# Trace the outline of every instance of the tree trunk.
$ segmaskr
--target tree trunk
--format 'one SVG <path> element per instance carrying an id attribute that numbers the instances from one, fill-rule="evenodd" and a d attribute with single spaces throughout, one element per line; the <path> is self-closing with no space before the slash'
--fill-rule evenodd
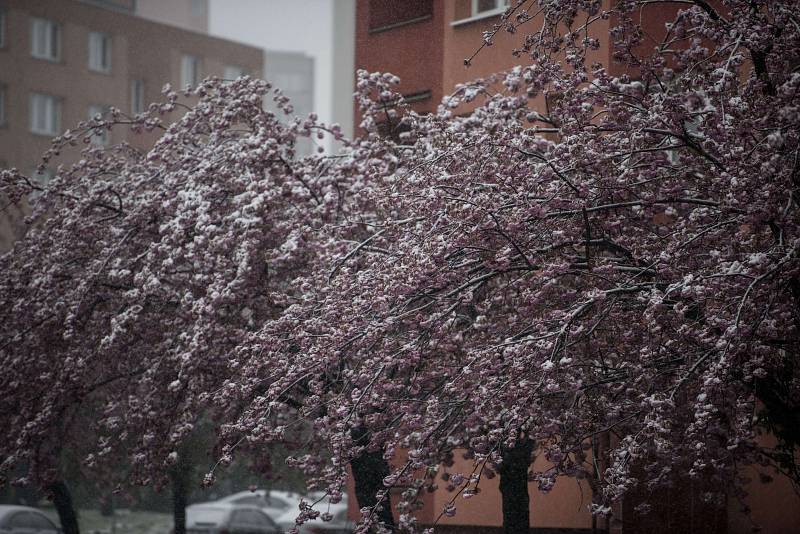
<path id="1" fill-rule="evenodd" d="M 102 496 L 100 502 L 100 512 L 101 516 L 106 517 L 113 517 L 114 513 L 114 507 L 113 494 L 107 494 Z"/>
<path id="2" fill-rule="evenodd" d="M 182 457 L 173 468 L 172 473 L 172 490 L 174 534 L 186 534 L 186 513 L 188 486 L 188 469 Z"/>
<path id="3" fill-rule="evenodd" d="M 500 482 L 500 488 L 502 495 L 503 526 L 505 534 L 527 534 L 530 530 L 530 518 L 528 484 L 528 470 L 531 464 L 531 457 L 533 449 L 533 442 L 527 439 L 517 441 L 516 447 L 510 448 L 503 448 L 502 453 L 502 463 L 499 468 Z"/>
<path id="4" fill-rule="evenodd" d="M 376 496 L 378 492 L 387 490 L 383 483 L 384 478 L 390 474 L 390 466 L 383 457 L 381 450 L 371 452 L 365 451 L 357 457 L 352 459 L 350 463 L 354 479 L 356 498 L 359 508 L 372 507 L 378 504 Z M 377 514 L 377 518 L 387 528 L 394 530 L 395 525 L 387 492 L 387 497 L 380 504 Z M 369 441 L 369 433 L 364 427 L 352 430 L 352 435 L 356 443 L 360 445 L 366 445 Z"/>
<path id="5" fill-rule="evenodd" d="M 64 481 L 57 481 L 49 486 L 49 490 L 52 494 L 53 502 L 59 517 L 63 534 L 80 534 L 79 526 L 77 516 L 68 487 Z"/>

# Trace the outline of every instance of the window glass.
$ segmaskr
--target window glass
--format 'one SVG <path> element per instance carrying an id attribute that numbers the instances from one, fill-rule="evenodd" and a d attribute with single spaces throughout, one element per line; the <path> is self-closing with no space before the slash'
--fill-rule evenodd
<path id="1" fill-rule="evenodd" d="M 224 71 L 223 78 L 227 80 L 234 80 L 244 75 L 245 71 L 241 67 L 235 66 L 225 66 Z"/>
<path id="2" fill-rule="evenodd" d="M 265 503 L 262 497 L 258 495 L 253 495 L 239 498 L 234 501 L 236 504 L 249 505 L 261 505 Z"/>
<path id="3" fill-rule="evenodd" d="M 56 135 L 60 129 L 60 124 L 61 104 L 60 100 L 53 96 L 36 93 L 31 93 L 29 101 L 29 124 L 31 132 L 46 135 Z"/>
<path id="4" fill-rule="evenodd" d="M 37 513 L 30 512 L 29 515 L 30 515 L 29 519 L 33 528 L 42 531 L 55 531 L 56 529 L 55 525 L 48 519 L 42 515 Z"/>
<path id="5" fill-rule="evenodd" d="M 267 498 L 267 505 L 274 508 L 287 508 L 290 506 L 289 503 L 282 499 L 277 497 L 272 496 Z"/>
<path id="6" fill-rule="evenodd" d="M 6 110 L 7 90 L 6 85 L 0 84 L 0 127 L 6 123 Z"/>
<path id="7" fill-rule="evenodd" d="M 145 108 L 144 80 L 136 79 L 131 82 L 131 112 L 134 114 L 138 114 L 144 112 Z"/>
<path id="8" fill-rule="evenodd" d="M 200 63 L 198 58 L 190 55 L 184 55 L 181 60 L 181 89 L 185 88 L 188 85 L 193 87 L 197 86 L 200 80 L 199 63 Z"/>
<path id="9" fill-rule="evenodd" d="M 19 512 L 14 514 L 8 522 L 8 526 L 12 528 L 28 529 L 33 528 L 31 523 L 30 514 L 27 512 Z"/>
<path id="10" fill-rule="evenodd" d="M 264 527 L 271 527 L 275 526 L 274 521 L 265 514 L 261 512 L 257 511 L 251 511 L 252 516 L 251 524 L 252 524 Z"/>
<path id="11" fill-rule="evenodd" d="M 378 30 L 418 19 L 427 18 L 433 15 L 433 0 L 406 0 L 402 2 L 395 0 L 370 0 L 369 5 L 369 30 Z"/>
<path id="12" fill-rule="evenodd" d="M 111 47 L 112 41 L 110 35 L 97 32 L 90 32 L 89 37 L 89 69 L 101 72 L 109 72 L 111 69 Z"/>
<path id="13" fill-rule="evenodd" d="M 6 37 L 6 12 L 0 9 L 0 48 L 5 47 Z"/>
<path id="14" fill-rule="evenodd" d="M 45 169 L 41 171 L 35 168 L 31 171 L 31 176 L 35 182 L 42 186 L 46 186 L 53 179 L 55 175 L 54 171 L 51 169 Z"/>
<path id="15" fill-rule="evenodd" d="M 475 10 L 476 14 L 477 13 L 494 10 L 498 8 L 499 0 L 477 0 Z"/>
<path id="16" fill-rule="evenodd" d="M 96 145 L 107 146 L 110 142 L 110 132 L 107 130 L 102 130 L 102 132 L 94 132 L 91 137 L 91 142 Z M 109 111 L 109 106 L 93 105 L 89 106 L 88 117 L 90 119 L 105 118 L 106 113 Z"/>
<path id="17" fill-rule="evenodd" d="M 233 525 L 240 525 L 245 523 L 244 518 L 243 512 L 239 511 L 234 511 L 231 513 L 230 520 L 230 524 Z"/>
<path id="18" fill-rule="evenodd" d="M 188 507 L 186 511 L 187 515 L 187 526 L 192 526 L 215 525 L 224 523 L 228 515 L 228 509 L 224 508 L 208 507 L 199 508 L 195 507 Z"/>
<path id="19" fill-rule="evenodd" d="M 31 22 L 31 54 L 33 57 L 55 61 L 60 60 L 60 25 L 51 20 L 38 18 L 33 18 Z"/>

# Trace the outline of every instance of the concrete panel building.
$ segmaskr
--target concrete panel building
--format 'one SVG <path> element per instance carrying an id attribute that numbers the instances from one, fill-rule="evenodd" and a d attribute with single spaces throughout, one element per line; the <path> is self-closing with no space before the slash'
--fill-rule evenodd
<path id="1" fill-rule="evenodd" d="M 32 172 L 55 135 L 112 106 L 129 113 L 142 112 L 148 103 L 158 100 L 164 83 L 179 87 L 197 83 L 207 76 L 225 76 L 234 73 L 248 73 L 261 77 L 264 62 L 263 53 L 260 49 L 149 20 L 136 16 L 137 1 L 133 0 L 0 0 L 0 168 L 15 167 L 26 173 Z M 24 230 L 21 213 L 0 212 L 0 251 L 6 250 Z M 114 143 L 127 139 L 138 145 L 146 144 L 147 138 L 135 138 L 128 133 L 117 130 L 99 142 Z M 38 178 L 44 180 L 55 171 L 53 166 Z"/>

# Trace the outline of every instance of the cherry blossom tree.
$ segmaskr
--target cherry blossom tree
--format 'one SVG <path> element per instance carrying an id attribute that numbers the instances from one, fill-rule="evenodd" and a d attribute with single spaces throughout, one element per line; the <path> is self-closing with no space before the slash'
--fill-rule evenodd
<path id="1" fill-rule="evenodd" d="M 56 488 L 60 450 L 68 446 L 85 452 L 87 466 L 118 465 L 114 456 L 120 449 L 129 454 L 133 482 L 166 484 L 170 466 L 179 464 L 178 450 L 208 406 L 207 400 L 240 365 L 230 354 L 255 327 L 276 317 L 297 298 L 292 279 L 325 254 L 329 239 L 348 235 L 349 229 L 337 230 L 333 224 L 350 216 L 343 192 L 359 185 L 365 174 L 344 165 L 329 173 L 336 158 L 297 158 L 293 148 L 298 137 L 327 134 L 341 140 L 339 127 L 319 125 L 315 117 L 287 123 L 261 106 L 270 84 L 245 78 L 233 82 L 210 80 L 193 92 L 200 101 L 189 107 L 179 101 L 180 95 L 166 87 L 166 101 L 138 117 L 128 117 L 115 110 L 59 137 L 45 157 L 45 163 L 101 130 L 122 127 L 163 132 L 154 147 L 144 154 L 125 144 L 108 148 L 89 147 L 74 166 L 64 167 L 46 188 L 13 170 L 3 172 L 3 194 L 14 203 L 37 192 L 30 220 L 31 232 L 2 258 L 2 300 L 3 422 L 15 438 L 3 444 L 3 471 L 25 463 L 29 474 L 16 482 Z M 273 95 L 281 111 L 291 112 L 289 101 L 278 90 Z M 168 128 L 161 115 L 177 111 L 186 113 Z M 96 411 L 96 418 L 81 417 L 88 405 Z M 65 528 L 78 530 L 64 513 Z M 224 409 L 234 414 L 237 407 L 226 404 Z M 343 247 L 331 240 L 333 250 Z"/>
<path id="2" fill-rule="evenodd" d="M 260 106 L 269 84 L 244 78 L 232 83 L 209 80 L 194 92 L 199 99 L 176 124 L 165 128 L 158 116 L 181 107 L 178 93 L 140 118 L 113 113 L 59 138 L 47 159 L 94 129 L 127 125 L 137 129 L 165 129 L 151 152 L 139 153 L 128 146 L 87 150 L 78 164 L 63 170 L 35 202 L 31 232 L 0 260 L 3 383 L 2 422 L 16 437 L 1 447 L 5 471 L 26 462 L 32 482 L 53 481 L 57 447 L 81 443 L 73 415 L 91 398 L 103 406 L 89 431 L 94 445 L 80 445 L 90 465 L 101 465 L 120 449 L 130 457 L 132 481 L 158 484 L 200 416 L 217 423 L 219 466 L 227 465 L 241 448 L 263 453 L 268 444 L 292 442 L 301 453 L 288 460 L 335 503 L 352 469 L 364 528 L 395 525 L 388 502 L 389 489 L 401 487 L 399 529 L 414 529 L 422 492 L 444 483 L 455 496 L 440 514 L 451 515 L 480 489 L 481 479 L 500 474 L 507 531 L 528 528 L 528 481 L 547 491 L 566 477 L 587 481 L 593 492 L 592 510 L 601 515 L 634 489 L 655 490 L 686 478 L 707 479 L 739 495 L 744 490 L 738 469 L 749 462 L 771 462 L 797 478 L 798 330 L 798 167 L 800 23 L 791 1 L 680 2 L 517 1 L 485 39 L 490 45 L 501 31 L 525 33 L 516 52 L 527 65 L 458 88 L 433 116 L 418 116 L 404 107 L 390 75 L 361 73 L 357 87 L 365 134 L 352 142 L 314 117 L 286 124 Z M 299 136 L 334 135 L 345 147 L 338 156 L 295 157 L 293 146 Z M 14 201 L 38 187 L 16 172 L 4 172 L 3 192 Z M 654 38 L 641 23 L 662 4 L 675 8 L 673 20 Z M 472 472 L 448 472 L 448 459 L 462 452 L 474 460 Z M 760 426 L 774 432 L 780 447 L 768 450 L 757 441 Z M 544 472 L 529 472 L 534 449 L 550 462 Z M 325 512 L 324 503 L 300 511 L 299 522 Z M 593 53 L 603 45 L 613 51 L 605 64 Z M 718 502 L 728 494 L 710 491 L 705 497 Z M 461 105 L 478 106 L 462 117 Z"/>
<path id="3" fill-rule="evenodd" d="M 520 52 L 532 54 L 534 63 L 496 78 L 507 94 L 490 95 L 492 79 L 461 88 L 434 117 L 405 116 L 401 144 L 385 143 L 400 161 L 397 172 L 371 182 L 371 231 L 328 270 L 317 271 L 307 303 L 260 331 L 249 351 L 288 344 L 307 356 L 305 367 L 290 361 L 274 375 L 281 378 L 260 402 L 280 404 L 281 395 L 307 380 L 318 395 L 305 397 L 305 414 L 316 414 L 320 432 L 330 431 L 336 463 L 344 465 L 354 446 L 353 425 L 389 458 L 402 450 L 409 456 L 385 484 L 405 486 L 402 525 L 413 525 L 414 502 L 423 487 L 432 487 L 442 458 L 461 447 L 475 458 L 476 471 L 449 477 L 448 484 L 468 497 L 477 492 L 481 475 L 497 465 L 503 475 L 517 450 L 536 442 L 553 468 L 531 475 L 545 492 L 563 475 L 586 479 L 595 492 L 594 511 L 608 514 L 610 505 L 636 486 L 655 489 L 683 476 L 737 483 L 739 466 L 773 456 L 756 442 L 760 402 L 778 423 L 772 427 L 793 458 L 797 444 L 789 438 L 798 397 L 795 355 L 797 304 L 791 289 L 796 282 L 795 231 L 797 19 L 787 3 L 729 5 L 719 12 L 704 2 L 678 12 L 655 51 L 643 50 L 639 13 L 654 3 L 622 3 L 609 14 L 593 4 L 542 3 L 543 30 L 526 38 Z M 602 65 L 586 65 L 587 53 L 599 44 L 581 21 L 613 20 L 614 55 L 627 69 L 615 77 Z M 316 369 L 344 369 L 344 389 L 333 396 Z M 469 117 L 457 118 L 448 109 L 485 94 L 488 100 Z M 387 106 L 396 100 L 375 76 L 362 79 L 360 89 L 374 86 Z M 503 27 L 528 23 L 523 3 Z M 258 429 L 259 417 L 238 424 L 247 435 Z M 511 512 L 507 518 L 519 530 L 528 516 Z M 301 458 L 300 466 L 313 471 L 318 458 Z M 547 94 L 547 109 L 536 108 L 541 94 Z M 603 458 L 589 458 L 587 445 Z M 598 443 L 611 433 L 603 451 Z"/>
<path id="4" fill-rule="evenodd" d="M 400 526 L 414 526 L 413 510 L 421 489 L 433 486 L 442 458 L 461 448 L 475 459 L 475 471 L 448 476 L 448 484 L 467 498 L 477 492 L 482 477 L 535 442 L 553 467 L 530 475 L 546 492 L 564 475 L 588 481 L 594 492 L 593 511 L 604 514 L 634 487 L 646 492 L 677 483 L 684 477 L 711 481 L 705 498 L 716 503 L 743 490 L 739 467 L 754 462 L 775 462 L 796 480 L 797 367 L 797 155 L 798 19 L 791 2 L 686 2 L 651 47 L 639 22 L 665 2 L 621 2 L 605 13 L 600 2 L 519 2 L 488 36 L 539 22 L 538 31 L 525 37 L 518 53 L 532 57 L 532 64 L 459 89 L 433 117 L 404 116 L 399 144 L 387 143 L 400 162 L 397 172 L 371 184 L 372 230 L 328 271 L 318 272 L 308 304 L 262 330 L 250 351 L 277 346 L 282 338 L 298 344 L 310 367 L 292 366 L 264 402 L 272 402 L 315 369 L 346 368 L 346 389 L 334 397 L 319 383 L 319 398 L 306 397 L 306 414 L 318 413 L 320 429 L 331 429 L 340 466 L 353 448 L 352 425 L 371 433 L 371 447 L 383 449 L 387 458 L 408 455 L 384 483 L 405 487 Z M 611 40 L 614 65 L 588 61 L 601 39 Z M 779 440 L 779 450 L 764 449 L 756 437 L 763 420 Z M 486 98 L 468 118 L 455 116 L 461 101 Z M 511 512 L 505 517 L 511 530 L 527 528 L 527 515 Z M 594 30 L 606 21 L 612 25 L 606 36 Z M 494 81 L 504 86 L 505 92 L 493 95 Z M 381 94 L 387 106 L 397 97 Z M 380 86 L 375 77 L 360 82 Z"/>

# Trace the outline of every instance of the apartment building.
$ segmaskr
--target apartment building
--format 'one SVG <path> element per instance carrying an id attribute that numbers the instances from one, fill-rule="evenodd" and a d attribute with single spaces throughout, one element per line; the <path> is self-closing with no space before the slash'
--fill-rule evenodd
<path id="1" fill-rule="evenodd" d="M 451 93 L 457 84 L 493 73 L 512 66 L 519 61 L 510 54 L 511 47 L 502 45 L 485 48 L 468 69 L 463 62 L 475 52 L 482 42 L 482 32 L 494 23 L 507 6 L 508 0 L 411 0 L 401 3 L 384 0 L 358 0 L 356 7 L 356 67 L 372 72 L 376 71 L 391 72 L 401 78 L 399 90 L 413 109 L 419 112 L 434 112 L 444 96 Z M 512 36 L 499 36 L 500 41 Z"/>
<path id="2" fill-rule="evenodd" d="M 355 68 L 376 72 L 390 72 L 402 78 L 398 90 L 415 111 L 422 113 L 434 112 L 445 96 L 452 93 L 457 85 L 523 64 L 527 59 L 514 57 L 511 52 L 520 45 L 521 37 L 502 31 L 497 34 L 493 46 L 481 48 L 483 32 L 492 28 L 512 0 L 356 0 Z M 788 479 L 766 468 L 748 466 L 741 470 L 750 480 L 748 497 L 742 502 L 732 496 L 724 507 L 714 507 L 703 502 L 702 495 L 709 487 L 702 482 L 649 495 L 645 488 L 631 494 L 614 510 L 614 522 L 593 521 L 587 510 L 592 495 L 587 485 L 573 480 L 561 480 L 550 493 L 544 494 L 530 486 L 531 532 L 592 532 L 641 533 L 708 532 L 738 534 L 750 532 L 755 522 L 766 532 L 785 533 L 796 532 L 800 523 L 800 499 Z M 444 517 L 437 521 L 436 532 L 502 532 L 501 498 L 497 479 L 481 481 L 483 491 L 468 502 L 457 501 L 458 513 L 454 518 Z M 672 6 L 661 5 L 644 8 L 642 23 L 648 35 L 659 35 L 681 6 L 677 3 Z M 421 524 L 433 524 L 444 506 L 454 495 L 440 489 L 424 497 L 424 507 L 417 516 Z M 589 62 L 601 61 L 613 76 L 622 74 L 626 68 L 612 61 L 610 47 L 602 47 L 590 53 Z M 590 35 L 600 37 L 605 44 L 612 20 L 593 24 Z M 645 500 L 653 505 L 654 514 L 638 516 L 635 506 Z M 457 464 L 451 470 L 469 472 L 472 465 L 455 457 Z M 540 95 L 532 104 L 544 108 L 546 99 Z M 457 113 L 468 113 L 477 103 L 458 108 Z M 538 458 L 532 469 L 541 470 L 547 466 Z M 744 505 L 751 510 L 751 519 L 741 512 Z M 356 109 L 355 125 L 361 121 Z M 351 505 L 353 517 L 357 517 L 357 510 Z"/>
<path id="3" fill-rule="evenodd" d="M 387 0 L 358 0 L 356 6 L 355 68 L 370 71 L 390 72 L 402 78 L 399 90 L 413 109 L 419 112 L 434 112 L 443 97 L 452 93 L 458 84 L 487 76 L 525 62 L 524 58 L 513 57 L 511 51 L 520 45 L 520 37 L 501 30 L 495 37 L 493 46 L 482 47 L 484 31 L 491 29 L 512 0 L 409 0 L 402 2 Z M 646 29 L 657 32 L 679 7 L 670 10 L 660 6 L 647 11 Z M 589 61 L 596 60 L 610 66 L 610 72 L 615 75 L 610 48 L 602 47 L 589 53 Z M 611 20 L 601 20 L 594 23 L 590 29 L 590 36 L 607 34 Z M 474 104 L 460 109 L 461 113 L 468 111 Z M 468 66 L 464 64 L 467 58 L 472 58 Z"/>
<path id="4" fill-rule="evenodd" d="M 132 0 L 0 0 L 0 168 L 15 167 L 24 172 L 33 172 L 42 153 L 49 147 L 51 138 L 76 124 L 113 106 L 129 113 L 141 113 L 150 102 L 158 100 L 164 83 L 179 87 L 197 83 L 207 76 L 235 77 L 245 72 L 261 77 L 264 61 L 261 49 L 142 18 L 136 15 L 137 2 Z M 24 230 L 21 213 L 0 212 L 0 251 L 7 250 Z M 116 131 L 92 141 L 105 144 L 128 140 L 142 147 L 151 140 Z M 52 167 L 36 177 L 46 181 L 56 170 Z"/>

